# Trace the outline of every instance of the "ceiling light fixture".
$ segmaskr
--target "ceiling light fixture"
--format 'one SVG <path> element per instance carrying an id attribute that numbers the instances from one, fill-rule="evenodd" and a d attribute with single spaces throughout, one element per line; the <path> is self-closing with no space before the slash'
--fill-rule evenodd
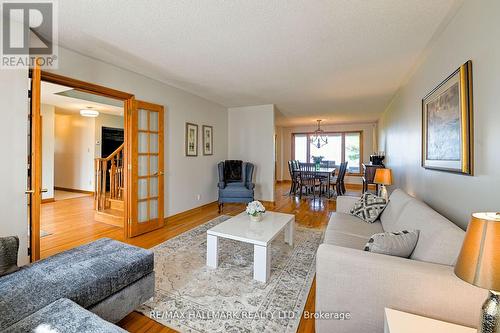
<path id="1" fill-rule="evenodd" d="M 319 149 L 320 148 L 328 143 L 328 137 L 322 129 L 321 131 L 320 124 L 321 120 L 317 120 L 318 126 L 311 137 L 311 144 L 315 146 Z"/>
<path id="2" fill-rule="evenodd" d="M 80 110 L 80 115 L 84 117 L 90 117 L 94 118 L 99 116 L 99 112 L 96 110 L 94 110 L 89 107 L 88 108 Z"/>

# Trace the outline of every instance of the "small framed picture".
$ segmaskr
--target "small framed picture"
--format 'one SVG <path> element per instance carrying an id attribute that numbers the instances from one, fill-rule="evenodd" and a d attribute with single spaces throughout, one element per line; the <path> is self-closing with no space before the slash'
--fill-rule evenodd
<path id="1" fill-rule="evenodd" d="M 213 155 L 213 126 L 204 125 L 202 126 L 203 140 L 203 155 Z"/>
<path id="2" fill-rule="evenodd" d="M 422 99 L 422 166 L 427 169 L 432 169 L 471 175 L 473 174 L 473 121 L 472 84 L 472 63 L 468 61 L 459 68 Z"/>
<path id="3" fill-rule="evenodd" d="M 190 157 L 194 157 L 198 156 L 198 125 L 190 123 L 186 123 L 185 132 L 185 152 L 186 156 Z"/>

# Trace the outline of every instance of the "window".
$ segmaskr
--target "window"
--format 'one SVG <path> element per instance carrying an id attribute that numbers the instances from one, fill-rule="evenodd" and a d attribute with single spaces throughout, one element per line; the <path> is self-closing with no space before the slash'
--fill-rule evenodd
<path id="1" fill-rule="evenodd" d="M 299 161 L 305 163 L 308 161 L 308 150 L 307 148 L 308 138 L 307 134 L 298 134 L 293 136 L 294 138 L 294 143 L 293 143 L 295 148 L 294 153 L 294 159 Z"/>
<path id="2" fill-rule="evenodd" d="M 310 138 L 313 133 L 296 133 L 292 134 L 292 159 L 302 162 L 313 162 L 312 156 L 323 156 L 325 161 L 334 161 L 336 165 L 340 165 L 341 162 L 348 161 L 348 173 L 360 173 L 362 160 L 362 146 L 361 142 L 362 138 L 362 134 L 361 130 L 356 132 L 334 132 L 326 133 L 328 136 L 328 143 L 319 148 L 310 144 Z"/>
<path id="3" fill-rule="evenodd" d="M 345 133 L 345 159 L 348 163 L 348 168 L 349 172 L 354 173 L 360 173 L 360 166 L 361 162 L 360 159 L 360 150 L 361 146 L 360 143 L 360 133 Z"/>

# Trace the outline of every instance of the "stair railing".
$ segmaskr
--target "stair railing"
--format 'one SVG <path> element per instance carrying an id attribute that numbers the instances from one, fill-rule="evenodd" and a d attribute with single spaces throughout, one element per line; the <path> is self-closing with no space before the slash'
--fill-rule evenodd
<path id="1" fill-rule="evenodd" d="M 123 196 L 124 174 L 123 170 L 124 164 L 124 143 L 106 158 L 95 158 L 95 179 L 94 202 L 95 210 L 100 211 L 104 210 L 109 207 L 109 199 L 123 200 Z M 107 190 L 107 184 L 109 178 L 109 193 Z"/>

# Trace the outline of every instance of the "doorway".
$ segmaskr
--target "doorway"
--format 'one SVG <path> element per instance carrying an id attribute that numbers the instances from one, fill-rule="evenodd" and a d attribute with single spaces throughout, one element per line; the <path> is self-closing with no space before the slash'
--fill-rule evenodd
<path id="1" fill-rule="evenodd" d="M 28 180 L 29 205 L 30 249 L 31 261 L 41 259 L 41 244 L 50 243 L 52 237 L 52 247 L 44 252 L 43 257 L 104 237 L 109 237 L 121 240 L 162 227 L 164 223 L 163 210 L 164 203 L 163 182 L 163 124 L 164 110 L 162 106 L 135 100 L 133 95 L 108 88 L 46 72 L 34 68 L 30 73 L 31 82 L 30 99 Z M 88 157 L 92 156 L 92 173 L 87 172 L 75 178 L 81 181 L 78 186 L 56 186 L 56 178 L 67 176 L 69 167 L 57 170 L 54 156 L 54 182 L 44 182 L 44 160 L 50 159 L 50 151 L 45 157 L 43 148 L 44 128 L 43 123 L 47 121 L 43 115 L 42 104 L 47 105 L 48 101 L 44 100 L 44 91 L 51 85 L 65 88 L 56 93 L 58 99 L 85 101 L 86 106 L 76 106 L 70 110 L 56 112 L 54 107 L 54 118 L 59 117 L 67 123 L 60 128 L 68 135 L 57 142 L 54 152 L 63 152 L 62 146 L 77 146 L 86 158 L 77 158 L 73 169 L 88 169 Z M 106 107 L 120 108 L 122 113 L 121 127 L 119 121 L 100 118 L 95 114 L 106 114 Z M 53 225 L 43 224 L 44 210 L 51 211 L 60 202 L 59 212 L 53 213 Z M 93 141 L 82 145 L 71 143 L 75 136 L 80 143 L 83 137 Z M 71 154 L 62 156 L 63 163 L 71 160 Z M 73 232 L 73 236 L 63 235 L 57 239 L 57 234 Z M 58 201 L 55 190 L 64 192 Z M 78 193 L 83 196 L 76 197 L 70 193 Z M 46 184 L 53 185 L 45 189 Z M 71 123 L 78 127 L 71 128 Z M 121 136 L 123 141 L 118 145 Z M 52 189 L 52 199 L 49 193 Z"/>
<path id="2" fill-rule="evenodd" d="M 79 91 L 62 85 L 41 81 L 41 109 L 42 157 L 42 202 L 40 218 L 40 246 L 41 258 L 46 257 L 82 239 L 91 240 L 94 234 L 119 234 L 124 232 L 123 170 L 124 146 L 124 110 L 122 101 Z M 106 163 L 106 187 L 101 194 L 97 192 L 99 178 L 97 166 L 101 167 Z M 104 203 L 101 207 L 98 203 L 102 194 Z"/>

